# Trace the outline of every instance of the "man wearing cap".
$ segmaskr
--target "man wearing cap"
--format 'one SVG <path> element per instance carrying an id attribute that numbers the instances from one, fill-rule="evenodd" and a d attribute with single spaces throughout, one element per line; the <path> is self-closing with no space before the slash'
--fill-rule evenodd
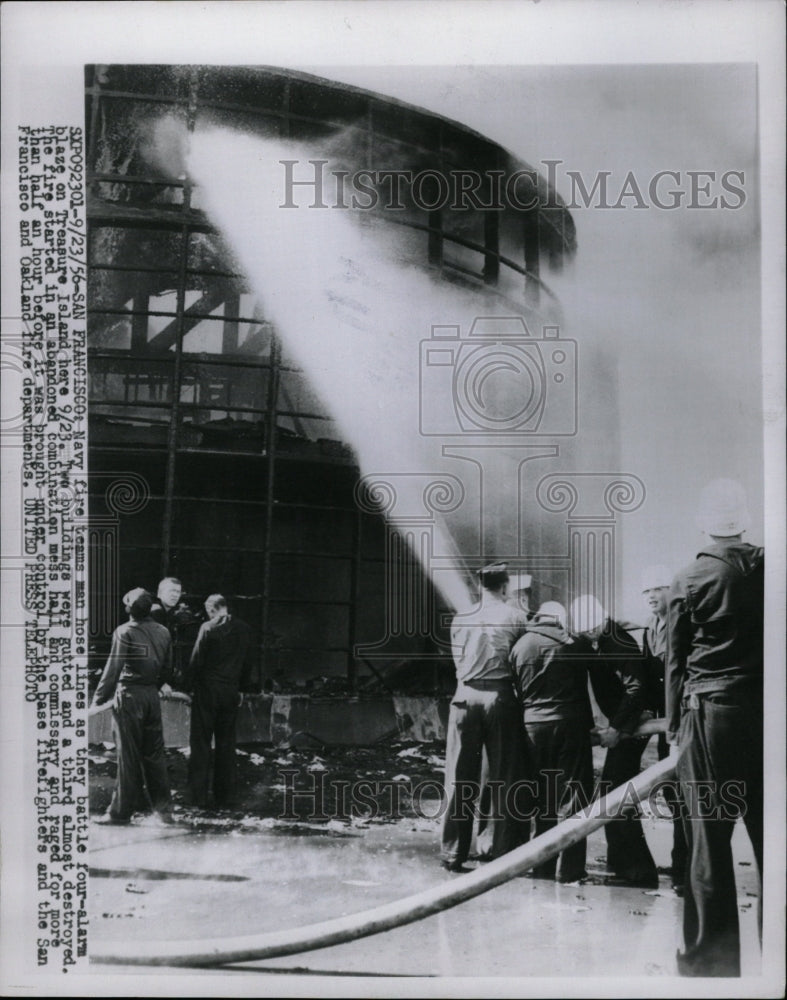
<path id="1" fill-rule="evenodd" d="M 639 773 L 641 757 L 648 738 L 631 738 L 646 705 L 647 680 L 644 657 L 636 641 L 620 623 L 608 617 L 599 602 L 591 595 L 585 595 L 572 602 L 571 616 L 573 629 L 577 637 L 577 653 L 584 655 L 596 701 L 608 720 L 608 726 L 600 732 L 601 744 L 608 748 L 601 776 L 602 786 L 611 789 L 623 785 Z M 638 806 L 628 802 L 619 816 L 606 824 L 607 866 L 613 873 L 607 884 L 653 889 L 658 887 L 658 872 L 643 832 Z"/>
<path id="2" fill-rule="evenodd" d="M 451 704 L 447 729 L 445 785 L 447 802 L 442 821 L 441 862 L 449 871 L 462 871 L 469 854 L 473 828 L 474 806 L 480 794 L 483 754 L 485 750 L 488 763 L 488 787 L 495 790 L 492 815 L 486 818 L 486 833 L 490 834 L 490 858 L 498 857 L 527 840 L 530 820 L 520 816 L 507 793 L 524 775 L 525 750 L 522 720 L 512 681 L 509 652 L 527 623 L 527 613 L 507 603 L 509 576 L 506 563 L 492 563 L 479 572 L 482 591 L 480 604 L 472 612 L 457 614 L 452 622 L 451 641 L 457 677 L 457 689 Z"/>
<path id="3" fill-rule="evenodd" d="M 667 602 L 672 575 L 664 565 L 650 565 L 642 572 L 642 592 L 651 615 L 644 629 L 643 640 L 648 686 L 646 707 L 661 719 L 665 713 L 665 678 L 667 643 Z M 673 822 L 672 870 L 671 875 L 673 888 L 678 895 L 683 896 L 687 858 L 687 850 L 682 818 L 681 797 L 674 782 L 664 784 L 662 792 Z M 669 745 L 665 733 L 659 733 L 657 748 L 658 759 L 662 760 L 669 755 Z"/>
<path id="4" fill-rule="evenodd" d="M 203 807 L 207 804 L 212 740 L 215 740 L 213 775 L 214 804 L 218 809 L 232 805 L 235 788 L 236 754 L 236 722 L 243 691 L 252 687 L 253 657 L 252 632 L 247 624 L 228 611 L 226 599 L 220 594 L 212 594 L 206 600 L 204 606 L 209 619 L 201 626 L 191 657 L 188 671 L 184 679 L 184 689 L 194 692 L 191 709 L 189 774 L 188 781 L 192 805 Z"/>
<path id="5" fill-rule="evenodd" d="M 574 642 L 566 630 L 566 610 L 557 601 L 542 604 L 524 634 L 515 644 L 511 653 L 511 661 L 523 711 L 529 760 L 537 786 L 535 830 L 537 836 L 589 803 L 592 795 L 593 775 L 590 731 L 593 723 L 585 661 L 574 656 Z M 560 882 L 573 882 L 585 877 L 586 843 L 584 839 L 562 851 L 558 857 L 542 864 L 532 873 L 538 877 L 553 877 Z"/>
<path id="6" fill-rule="evenodd" d="M 739 483 L 724 478 L 710 483 L 701 495 L 699 525 L 710 539 L 691 564 L 675 576 L 669 596 L 669 643 L 667 665 L 667 715 L 670 741 L 679 745 L 677 771 L 689 821 L 685 824 L 689 855 L 683 918 L 684 947 L 677 957 L 679 974 L 687 976 L 740 976 L 739 924 L 731 839 L 736 818 L 742 816 L 753 847 L 760 877 L 762 872 L 763 838 L 763 688 L 764 551 L 741 540 L 748 523 L 746 496 Z"/>
<path id="7" fill-rule="evenodd" d="M 140 587 L 124 595 L 123 602 L 130 620 L 115 630 L 109 656 L 92 701 L 89 714 L 95 714 L 112 700 L 113 730 L 117 754 L 117 781 L 107 813 L 95 822 L 111 824 L 127 824 L 136 808 L 143 801 L 145 786 L 153 808 L 167 819 L 170 800 L 170 788 L 166 765 L 159 693 L 170 694 L 171 660 L 171 639 L 168 630 L 150 618 L 152 597 Z"/>

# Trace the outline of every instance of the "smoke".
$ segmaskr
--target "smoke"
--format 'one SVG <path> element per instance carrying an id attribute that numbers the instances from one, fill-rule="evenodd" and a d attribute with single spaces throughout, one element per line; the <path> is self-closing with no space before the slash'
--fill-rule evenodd
<path id="1" fill-rule="evenodd" d="M 421 398 L 419 368 L 421 341 L 429 338 L 434 324 L 457 324 L 467 328 L 475 316 L 490 308 L 485 295 L 437 286 L 419 266 L 407 266 L 407 235 L 397 242 L 387 226 L 384 240 L 373 220 L 354 221 L 349 212 L 305 208 L 284 209 L 283 159 L 298 159 L 305 164 L 315 151 L 217 129 L 194 134 L 188 156 L 188 171 L 201 188 L 205 209 L 231 246 L 260 299 L 264 315 L 273 321 L 283 340 L 285 353 L 303 368 L 346 440 L 356 451 L 362 473 L 378 483 L 375 493 L 392 522 L 406 532 L 416 524 L 434 523 L 434 552 L 415 552 L 434 563 L 426 566 L 445 599 L 457 610 L 471 603 L 461 554 L 476 554 L 484 544 L 479 506 L 456 475 L 456 464 L 442 455 L 442 440 L 420 434 Z M 430 477 L 447 485 L 429 488 Z"/>
<path id="2" fill-rule="evenodd" d="M 756 76 L 751 66 L 635 67 L 565 73 L 544 110 L 560 103 L 562 115 L 541 115 L 538 144 L 589 179 L 608 169 L 618 187 L 629 170 L 644 185 L 661 170 L 674 171 L 684 196 L 681 209 L 575 210 L 579 249 L 574 267 L 554 283 L 579 340 L 606 343 L 615 362 L 621 426 L 620 467 L 638 475 L 646 485 L 647 498 L 641 509 L 620 522 L 624 616 L 643 615 L 638 583 L 642 565 L 665 561 L 675 571 L 690 561 L 704 543 L 694 521 L 701 488 L 715 477 L 728 476 L 745 482 L 754 517 L 749 541 L 761 539 L 763 490 L 762 474 L 761 321 L 759 306 L 759 245 L 756 152 Z M 711 205 L 725 171 L 737 171 L 747 199 L 735 209 L 689 207 L 693 170 L 714 175 L 710 197 L 697 197 L 695 204 Z M 571 190 L 564 177 L 561 193 L 569 199 Z"/>
<path id="3" fill-rule="evenodd" d="M 546 159 L 559 160 L 557 191 L 569 200 L 565 171 L 579 171 L 589 185 L 599 171 L 611 171 L 614 192 L 630 170 L 643 185 L 659 170 L 680 171 L 685 189 L 688 170 L 744 171 L 747 202 L 738 210 L 576 209 L 579 254 L 563 274 L 546 276 L 563 303 L 567 334 L 580 344 L 578 436 L 560 441 L 560 458 L 527 465 L 528 476 L 567 469 L 631 472 L 645 482 L 647 497 L 640 511 L 621 517 L 622 591 L 631 599 L 623 614 L 634 618 L 641 609 L 636 582 L 641 566 L 658 559 L 676 568 L 691 557 L 701 542 L 694 526 L 694 506 L 702 485 L 716 476 L 732 476 L 747 485 L 753 516 L 752 541 L 761 531 L 762 468 L 758 293 L 755 78 L 751 67 L 670 67 L 429 69 L 431 83 L 398 70 L 338 70 L 334 74 L 463 120 L 536 165 Z M 412 246 L 419 235 L 387 225 L 382 233 L 369 213 L 283 207 L 283 160 L 335 156 L 338 166 L 357 166 L 352 134 L 335 137 L 318 151 L 220 130 L 194 134 L 187 167 L 202 189 L 205 208 L 238 256 L 292 357 L 301 365 L 358 455 L 362 473 L 393 484 L 398 497 L 388 515 L 395 524 L 424 509 L 422 475 L 453 475 L 467 487 L 460 506 L 437 513 L 436 582 L 451 604 L 460 605 L 467 595 L 462 559 L 521 552 L 523 522 L 528 551 L 548 555 L 555 550 L 541 509 L 517 510 L 522 456 L 501 450 L 444 454 L 443 441 L 421 434 L 420 409 L 432 405 L 419 386 L 419 353 L 434 324 L 456 324 L 466 331 L 475 316 L 500 313 L 499 299 L 431 281 L 422 268 L 426 245 Z M 181 136 L 168 129 L 161 144 L 164 160 L 181 157 Z M 481 474 L 485 479 L 485 509 L 478 500 Z"/>
<path id="4" fill-rule="evenodd" d="M 600 447 L 612 418 L 618 425 L 617 469 L 638 475 L 646 485 L 647 499 L 639 511 L 621 518 L 622 582 L 626 618 L 643 613 L 637 582 L 642 564 L 666 560 L 674 570 L 691 559 L 702 543 L 693 516 L 702 485 L 721 475 L 739 479 L 747 487 L 753 520 L 750 540 L 757 543 L 762 533 L 763 478 L 757 134 L 757 70 L 753 64 L 544 66 L 370 67 L 334 67 L 333 77 L 409 102 L 472 127 L 533 165 L 558 160 L 556 186 L 563 199 L 572 200 L 567 171 L 578 171 L 589 188 L 600 171 L 609 171 L 613 200 L 630 170 L 643 188 L 659 170 L 679 171 L 683 190 L 690 188 L 687 171 L 715 171 L 715 194 L 724 171 L 742 171 L 747 201 L 737 209 L 681 207 L 675 210 L 624 208 L 616 211 L 582 207 L 572 212 L 577 228 L 578 252 L 573 266 L 547 279 L 562 299 L 568 333 L 578 341 L 581 359 L 594 350 L 614 393 L 600 392 L 580 367 L 581 408 L 577 460 L 580 468 L 599 468 L 606 459 Z"/>

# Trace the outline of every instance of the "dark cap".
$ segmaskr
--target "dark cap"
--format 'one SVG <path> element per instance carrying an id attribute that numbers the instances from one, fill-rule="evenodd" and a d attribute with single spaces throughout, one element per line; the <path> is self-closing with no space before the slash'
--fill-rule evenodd
<path id="1" fill-rule="evenodd" d="M 509 581 L 508 566 L 507 562 L 494 562 L 483 567 L 478 573 L 481 584 L 485 589 L 496 590 Z"/>
<path id="2" fill-rule="evenodd" d="M 149 615 L 153 601 L 151 595 L 142 588 L 135 588 L 124 595 L 123 602 L 128 613 L 136 620 L 141 620 Z"/>

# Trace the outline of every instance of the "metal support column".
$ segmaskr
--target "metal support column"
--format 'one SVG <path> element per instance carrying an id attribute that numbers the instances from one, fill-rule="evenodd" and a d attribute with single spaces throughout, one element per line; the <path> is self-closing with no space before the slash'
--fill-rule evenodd
<path id="1" fill-rule="evenodd" d="M 189 227 L 185 222 L 180 228 L 181 240 L 176 297 L 176 321 L 177 325 L 172 382 L 172 404 L 167 439 L 167 462 L 165 478 L 165 495 L 162 534 L 162 549 L 160 575 L 164 576 L 171 572 L 172 550 L 172 526 L 174 515 L 174 496 L 178 439 L 179 434 L 184 326 Z M 197 88 L 197 76 L 195 71 L 190 77 L 187 117 L 187 130 L 193 133 L 196 114 Z M 192 189 L 188 176 L 184 182 L 182 210 L 184 214 L 190 210 Z"/>
<path id="2" fill-rule="evenodd" d="M 273 521 L 275 502 L 274 496 L 276 453 L 276 419 L 278 392 L 280 375 L 280 346 L 275 333 L 271 339 L 271 347 L 267 406 L 265 422 L 266 490 L 265 500 L 266 520 L 264 536 L 262 604 L 262 636 L 263 670 L 268 667 L 270 644 L 269 636 L 271 559 Z"/>
<path id="3" fill-rule="evenodd" d="M 351 600 L 348 617 L 348 637 L 347 680 L 351 691 L 355 692 L 357 684 L 357 667 L 355 657 L 355 648 L 358 641 L 357 633 L 358 611 L 361 589 L 361 579 L 362 531 L 363 515 L 360 509 L 356 509 L 353 526 L 352 547 L 351 582 Z"/>

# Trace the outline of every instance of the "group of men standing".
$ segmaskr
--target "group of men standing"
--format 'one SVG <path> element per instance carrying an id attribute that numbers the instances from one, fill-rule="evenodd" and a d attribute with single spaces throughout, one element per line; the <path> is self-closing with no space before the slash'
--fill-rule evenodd
<path id="1" fill-rule="evenodd" d="M 741 539 L 748 523 L 745 496 L 737 483 L 719 479 L 704 491 L 700 509 L 701 525 L 709 540 L 692 563 L 672 579 L 662 566 L 647 570 L 642 589 L 652 614 L 639 644 L 629 628 L 607 615 L 593 595 L 579 596 L 567 610 L 555 601 L 543 604 L 535 615 L 509 599 L 509 575 L 505 563 L 490 564 L 480 571 L 481 599 L 475 611 L 455 617 L 451 634 L 458 686 L 450 707 L 446 754 L 446 804 L 442 824 L 441 860 L 448 871 L 464 871 L 477 819 L 476 847 L 482 860 L 499 857 L 586 805 L 593 797 L 592 737 L 607 749 L 600 781 L 605 791 L 623 785 L 638 773 L 647 738 L 636 733 L 644 718 L 666 717 L 666 732 L 659 737 L 658 757 L 675 756 L 678 785 L 663 788 L 673 820 L 672 883 L 684 900 L 683 947 L 677 957 L 679 973 L 689 976 L 740 976 L 738 909 L 730 839 L 736 818 L 743 817 L 761 875 L 763 851 L 763 659 L 764 552 Z M 213 793 L 215 806 L 229 805 L 234 791 L 235 729 L 238 706 L 254 670 L 250 628 L 230 613 L 222 594 L 211 595 L 188 662 L 173 663 L 182 588 L 175 578 L 161 581 L 158 603 L 141 587 L 124 595 L 129 620 L 114 631 L 110 654 L 93 698 L 91 714 L 111 703 L 118 760 L 117 784 L 103 822 L 126 823 L 148 795 L 152 807 L 167 817 L 170 801 L 159 700 L 175 683 L 192 694 L 189 782 L 192 805 L 203 806 L 208 802 L 211 740 L 215 738 Z M 631 803 L 605 826 L 610 884 L 656 888 L 659 873 L 643 832 L 637 805 Z M 586 877 L 586 842 L 580 839 L 531 874 L 571 883 Z M 608 725 L 594 730 L 590 689 Z"/>
<path id="2" fill-rule="evenodd" d="M 743 816 L 761 874 L 763 829 L 762 679 L 763 675 L 763 549 L 742 542 L 748 520 L 745 495 L 737 482 L 718 479 L 702 492 L 700 522 L 710 541 L 691 564 L 672 579 L 663 567 L 650 567 L 643 578 L 643 591 L 651 613 L 641 644 L 589 594 L 574 600 L 569 617 L 562 605 L 548 601 L 532 616 L 509 597 L 509 577 L 505 563 L 490 564 L 480 571 L 481 599 L 475 610 L 455 617 L 451 635 L 458 686 L 450 707 L 446 757 L 446 805 L 442 827 L 441 861 L 449 871 L 462 872 L 470 853 L 475 820 L 478 859 L 493 859 L 547 830 L 593 798 L 592 738 L 607 748 L 600 784 L 604 792 L 624 784 L 637 774 L 648 737 L 637 736 L 636 730 L 645 719 L 666 716 L 666 732 L 659 736 L 658 756 L 676 755 L 677 782 L 664 784 L 664 797 L 673 819 L 672 883 L 684 900 L 683 947 L 677 957 L 679 973 L 690 976 L 740 976 L 738 909 L 730 841 L 735 819 Z M 608 883 L 654 889 L 658 884 L 658 870 L 646 841 L 636 805 L 632 803 L 606 825 Z M 586 842 L 581 839 L 530 874 L 569 883 L 585 878 Z M 589 689 L 608 723 L 594 730 Z"/>
<path id="3" fill-rule="evenodd" d="M 150 806 L 166 821 L 170 817 L 171 795 L 165 759 L 160 699 L 173 694 L 173 685 L 191 696 L 191 715 L 188 781 L 190 803 L 198 808 L 208 805 L 211 783 L 215 808 L 226 808 L 234 802 L 235 789 L 236 720 L 244 692 L 255 687 L 252 633 L 248 625 L 230 613 L 224 595 L 212 594 L 203 602 L 207 620 L 200 625 L 193 645 L 183 633 L 196 627 L 200 619 L 181 601 L 182 585 L 175 577 L 167 577 L 159 583 L 157 602 L 141 587 L 128 592 L 122 600 L 129 620 L 114 630 L 110 652 L 91 704 L 90 715 L 111 705 L 117 757 L 117 779 L 109 809 L 97 822 L 127 825 L 134 811 Z M 211 782 L 211 743 L 215 746 Z"/>
<path id="4" fill-rule="evenodd" d="M 663 672 L 653 655 L 645 656 L 630 632 L 606 616 L 598 600 L 587 594 L 572 602 L 570 632 L 565 608 L 557 602 L 546 602 L 533 617 L 508 598 L 510 581 L 505 563 L 487 565 L 480 573 L 482 598 L 474 612 L 456 618 L 451 632 L 459 685 L 450 707 L 446 761 L 448 803 L 443 819 L 441 860 L 448 871 L 462 871 L 470 853 L 476 800 L 481 798 L 477 843 L 481 859 L 493 859 L 545 831 L 592 800 L 593 790 L 592 740 L 594 733 L 607 750 L 601 781 L 611 790 L 637 774 L 647 738 L 631 737 L 643 717 L 663 710 Z M 613 874 L 609 881 L 651 889 L 658 885 L 658 871 L 644 836 L 638 812 L 633 804 L 626 807 L 620 821 L 607 826 L 607 865 Z M 586 844 L 583 839 L 532 873 L 572 883 L 585 877 Z M 595 733 L 590 687 L 609 725 Z M 677 870 L 672 878 L 679 888 L 682 874 Z"/>

